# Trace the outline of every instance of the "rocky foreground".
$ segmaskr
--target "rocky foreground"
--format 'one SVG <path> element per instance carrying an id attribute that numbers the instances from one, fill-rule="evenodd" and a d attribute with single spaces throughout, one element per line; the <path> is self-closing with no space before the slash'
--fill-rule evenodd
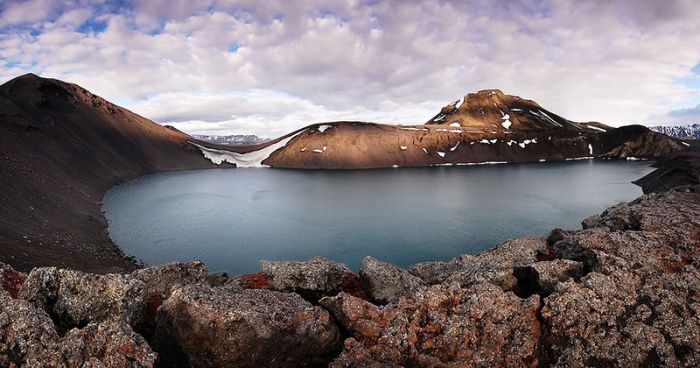
<path id="1" fill-rule="evenodd" d="M 35 268 L 26 275 L 2 264 L 2 289 L 0 293 L 0 367 L 210 367 L 311 366 L 356 367 L 552 366 L 561 367 L 606 366 L 699 366 L 700 358 L 700 185 L 687 185 L 669 191 L 644 195 L 631 203 L 621 203 L 583 221 L 583 231 L 553 230 L 547 238 L 529 236 L 506 241 L 481 254 L 461 256 L 448 261 L 419 263 L 405 270 L 369 257 L 364 260 L 358 275 L 341 264 L 318 257 L 305 262 L 263 261 L 261 272 L 229 278 L 222 274 L 209 274 L 203 263 L 170 264 L 137 270 L 129 274 L 90 274 L 67 269 Z"/>

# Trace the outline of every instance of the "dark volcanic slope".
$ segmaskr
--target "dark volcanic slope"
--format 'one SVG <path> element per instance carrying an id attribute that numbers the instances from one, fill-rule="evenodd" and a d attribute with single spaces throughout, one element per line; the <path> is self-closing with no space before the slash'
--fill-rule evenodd
<path id="1" fill-rule="evenodd" d="M 180 132 L 166 128 L 120 107 L 116 106 L 76 85 L 28 74 L 9 81 L 0 87 L 0 248 L 0 260 L 24 269 L 44 265 L 57 265 L 98 272 L 127 269 L 133 266 L 119 252 L 106 235 L 106 223 L 99 204 L 105 192 L 115 185 L 148 173 L 160 171 L 211 167 L 212 163 L 203 158 L 200 152 L 186 142 L 190 137 Z"/>

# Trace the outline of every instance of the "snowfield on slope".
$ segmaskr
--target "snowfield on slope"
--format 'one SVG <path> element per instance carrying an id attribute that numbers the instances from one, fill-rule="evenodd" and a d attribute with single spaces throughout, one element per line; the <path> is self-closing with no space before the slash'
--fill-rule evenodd
<path id="1" fill-rule="evenodd" d="M 245 153 L 240 153 L 224 150 L 214 149 L 202 146 L 190 141 L 189 143 L 199 148 L 203 154 L 205 158 L 218 165 L 227 162 L 235 165 L 240 168 L 249 167 L 268 167 L 268 165 L 263 165 L 262 162 L 270 156 L 275 151 L 286 146 L 288 142 L 307 130 L 303 130 L 299 132 L 275 143 L 258 150 Z"/>

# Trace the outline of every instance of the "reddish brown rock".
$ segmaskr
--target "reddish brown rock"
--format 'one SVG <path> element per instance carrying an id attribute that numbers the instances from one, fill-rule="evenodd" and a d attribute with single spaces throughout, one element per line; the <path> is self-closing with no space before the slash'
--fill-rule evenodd
<path id="1" fill-rule="evenodd" d="M 540 325 L 537 316 L 539 301 L 537 295 L 527 299 L 522 299 L 493 285 L 483 283 L 464 290 L 456 284 L 448 285 L 435 286 L 407 295 L 395 305 L 376 307 L 357 298 L 343 294 L 336 297 L 323 299 L 322 304 L 331 311 L 344 328 L 348 330 L 355 341 L 347 341 L 342 354 L 332 363 L 332 367 L 391 366 L 434 367 L 439 366 L 537 366 Z"/>
<path id="2" fill-rule="evenodd" d="M 200 367 L 257 367 L 261 366 L 292 367 L 325 363 L 339 346 L 340 334 L 328 312 L 312 305 L 294 293 L 284 293 L 266 290 L 242 290 L 235 292 L 225 288 L 213 288 L 203 285 L 192 285 L 175 290 L 159 309 L 154 343 L 166 365 Z"/>
<path id="3" fill-rule="evenodd" d="M 13 298 L 17 298 L 20 291 L 21 287 L 26 279 L 26 275 L 13 269 L 11 266 L 0 262 L 0 278 L 2 285 L 2 290 L 8 293 Z"/>

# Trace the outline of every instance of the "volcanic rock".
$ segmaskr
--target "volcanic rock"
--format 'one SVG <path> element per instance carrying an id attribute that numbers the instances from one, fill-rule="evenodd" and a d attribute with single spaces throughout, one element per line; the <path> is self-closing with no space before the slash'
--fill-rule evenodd
<path id="1" fill-rule="evenodd" d="M 97 322 L 115 319 L 121 320 L 133 326 L 142 322 L 145 309 L 146 285 L 141 281 L 129 275 L 113 274 L 102 275 L 92 274 L 86 274 L 79 271 L 50 268 L 36 268 L 30 272 L 20 294 L 20 298 L 30 301 L 37 307 L 46 311 L 60 328 L 69 328 L 86 325 L 91 322 Z"/>
<path id="2" fill-rule="evenodd" d="M 335 295 L 340 289 L 345 278 L 351 271 L 343 264 L 331 261 L 323 257 L 316 257 L 304 262 L 296 261 L 271 261 L 265 260 L 261 261 L 262 271 L 268 278 L 268 286 L 270 290 L 287 291 L 293 291 L 304 294 L 325 295 Z"/>
<path id="3" fill-rule="evenodd" d="M 513 268 L 525 266 L 536 261 L 538 254 L 547 252 L 547 245 L 544 238 L 533 236 L 527 236 L 502 242 L 494 248 L 475 255 L 463 255 L 446 262 L 423 262 L 410 267 L 410 271 L 428 284 L 432 284 L 444 282 L 459 282 L 463 287 L 467 287 L 484 282 L 489 282 L 500 287 L 505 290 L 513 290 L 519 281 L 513 274 Z"/>
<path id="4" fill-rule="evenodd" d="M 372 257 L 365 257 L 362 261 L 359 274 L 361 279 L 366 283 L 370 296 L 374 300 L 380 303 L 392 303 L 398 301 L 400 297 L 413 292 L 424 285 L 423 281 L 409 272 L 388 263 L 380 261 Z"/>
<path id="5" fill-rule="evenodd" d="M 35 308 L 31 303 L 23 300 L 13 300 L 6 294 L 0 294 L 0 367 L 19 367 L 32 362 L 34 367 L 41 363 L 48 367 L 59 366 L 62 361 L 60 355 L 56 352 L 58 335 L 50 318 L 43 310 Z"/>
<path id="6" fill-rule="evenodd" d="M 0 280 L 2 287 L 0 290 L 0 294 L 4 293 L 8 293 L 12 298 L 16 298 L 18 295 L 23 283 L 26 279 L 26 275 L 13 269 L 11 266 L 0 262 Z"/>
<path id="7" fill-rule="evenodd" d="M 92 323 L 81 329 L 71 329 L 60 341 L 60 351 L 68 367 L 135 367 L 154 367 L 157 356 L 143 338 L 134 332 L 130 326 L 122 321 L 112 321 L 101 323 Z"/>
<path id="8" fill-rule="evenodd" d="M 264 290 L 241 290 L 235 293 L 225 288 L 212 288 L 206 285 L 192 285 L 175 290 L 158 310 L 156 335 L 154 342 L 166 366 L 217 367 L 258 367 L 263 366 L 292 367 L 321 364 L 328 361 L 330 355 L 339 348 L 340 334 L 328 312 L 312 305 L 296 294 Z"/>
<path id="9" fill-rule="evenodd" d="M 351 335 L 354 340 L 346 340 L 343 352 L 330 366 L 334 367 L 397 366 L 428 367 L 468 366 L 538 366 L 538 341 L 540 334 L 540 324 L 537 318 L 539 303 L 538 296 L 522 299 L 491 284 L 485 283 L 465 289 L 456 284 L 442 284 L 419 290 L 400 299 L 398 303 L 377 307 L 346 294 L 322 300 L 322 304 L 332 312 L 336 318 Z"/>
<path id="10" fill-rule="evenodd" d="M 700 198 L 697 193 L 672 191 L 657 195 L 646 195 L 628 204 L 624 211 L 619 211 L 620 205 L 609 209 L 603 219 L 620 213 L 623 220 L 632 212 L 637 224 L 631 232 L 623 222 L 612 221 L 623 226 L 599 227 L 577 232 L 555 244 L 559 254 L 573 259 L 575 255 L 589 255 L 589 273 L 578 282 L 574 279 L 559 284 L 551 295 L 545 298 L 542 316 L 546 332 L 544 342 L 549 348 L 545 361 L 554 366 L 676 366 L 697 366 L 700 362 L 700 320 L 697 313 L 700 300 L 700 273 L 697 267 L 700 238 Z"/>

